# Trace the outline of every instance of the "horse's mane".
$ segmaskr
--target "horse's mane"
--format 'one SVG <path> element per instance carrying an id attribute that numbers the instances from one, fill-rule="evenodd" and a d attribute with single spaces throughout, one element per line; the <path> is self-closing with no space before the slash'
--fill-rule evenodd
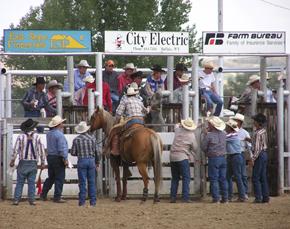
<path id="1" fill-rule="evenodd" d="M 115 121 L 115 117 L 113 117 L 110 113 L 103 109 L 102 109 L 98 112 L 102 112 L 104 120 L 106 124 L 103 130 L 108 137 L 110 131 L 113 126 Z"/>

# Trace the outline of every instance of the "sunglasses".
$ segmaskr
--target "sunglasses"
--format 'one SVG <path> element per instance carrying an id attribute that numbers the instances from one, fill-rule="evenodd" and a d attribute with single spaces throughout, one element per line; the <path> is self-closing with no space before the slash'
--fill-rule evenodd
<path id="1" fill-rule="evenodd" d="M 108 65 L 108 67 L 114 67 L 114 65 Z"/>

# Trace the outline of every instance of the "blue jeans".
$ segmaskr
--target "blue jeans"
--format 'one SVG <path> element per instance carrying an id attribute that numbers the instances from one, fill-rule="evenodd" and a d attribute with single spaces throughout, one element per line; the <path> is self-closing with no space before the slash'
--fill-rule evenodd
<path id="1" fill-rule="evenodd" d="M 234 155 L 228 155 L 227 160 L 227 173 L 228 189 L 228 193 L 229 199 L 232 199 L 233 188 L 232 187 L 232 177 L 234 176 L 236 179 L 238 190 L 240 200 L 241 199 L 245 199 L 245 189 L 242 177 L 242 172 L 244 160 L 242 155 L 240 154 L 236 154 Z"/>
<path id="2" fill-rule="evenodd" d="M 117 108 L 119 103 L 119 99 L 120 99 L 118 94 L 116 92 L 112 92 L 111 90 L 112 107 L 114 113 Z"/>
<path id="3" fill-rule="evenodd" d="M 190 170 L 189 161 L 190 160 L 186 159 L 182 161 L 172 162 L 170 162 L 171 168 L 172 179 L 171 180 L 171 194 L 170 192 L 171 199 L 175 200 L 176 198 L 178 188 L 180 177 L 182 177 L 182 199 L 186 201 L 189 200 L 189 194 L 190 174 Z"/>
<path id="4" fill-rule="evenodd" d="M 21 199 L 24 184 L 26 179 L 27 179 L 28 187 L 28 196 L 29 202 L 33 202 L 35 199 L 35 182 L 37 171 L 37 161 L 27 160 L 28 161 L 22 160 L 21 159 L 17 168 L 17 183 L 15 188 L 14 199 L 16 201 L 20 201 Z"/>
<path id="5" fill-rule="evenodd" d="M 248 180 L 247 171 L 246 160 L 243 152 L 242 155 L 243 159 L 242 170 L 242 179 L 244 186 L 245 190 L 245 194 L 248 194 Z"/>
<path id="6" fill-rule="evenodd" d="M 96 205 L 96 181 L 95 183 L 96 171 L 95 158 L 79 158 L 78 160 L 77 167 L 79 182 L 79 190 L 80 188 L 79 197 L 79 206 L 81 206 L 85 204 L 86 198 L 86 182 L 88 179 L 88 193 L 90 200 L 90 205 Z"/>
<path id="7" fill-rule="evenodd" d="M 210 182 L 210 188 L 213 200 L 214 201 L 220 201 L 220 194 L 221 192 L 223 202 L 228 200 L 227 182 L 226 177 L 226 171 L 227 165 L 225 156 L 217 156 L 219 157 L 214 157 L 208 158 L 208 174 Z"/>
<path id="8" fill-rule="evenodd" d="M 48 169 L 48 177 L 45 181 L 43 185 L 43 188 L 41 196 L 46 197 L 53 184 L 55 185 L 54 189 L 54 200 L 58 200 L 61 199 L 61 198 L 63 187 L 65 176 L 65 166 L 63 161 L 63 157 L 51 155 L 47 155 Z"/>
<path id="9" fill-rule="evenodd" d="M 201 89 L 201 93 L 204 97 L 206 99 L 207 105 L 207 110 L 211 110 L 213 107 L 214 102 L 216 104 L 216 108 L 214 113 L 212 114 L 215 116 L 219 116 L 221 112 L 223 104 L 223 102 L 219 96 L 215 92 L 214 94 L 211 90 L 207 90 L 204 88 L 205 89 Z"/>
<path id="10" fill-rule="evenodd" d="M 267 177 L 267 164 L 268 158 L 267 153 L 266 151 L 262 151 L 257 159 L 255 160 L 253 169 L 252 180 L 253 182 L 255 199 L 259 201 L 263 201 L 267 202 L 269 199 L 269 191 Z"/>

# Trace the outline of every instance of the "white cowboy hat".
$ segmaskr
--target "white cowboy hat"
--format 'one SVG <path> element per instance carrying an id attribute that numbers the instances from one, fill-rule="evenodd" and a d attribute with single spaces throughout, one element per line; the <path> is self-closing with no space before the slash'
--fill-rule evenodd
<path id="1" fill-rule="evenodd" d="M 234 116 L 230 119 L 236 120 L 240 120 L 238 121 L 244 122 L 244 115 L 240 114 L 241 113 L 236 113 L 235 116 Z"/>
<path id="2" fill-rule="evenodd" d="M 50 128 L 55 127 L 64 122 L 65 120 L 66 122 L 66 119 L 62 119 L 59 115 L 57 115 L 53 117 L 51 121 L 50 121 L 48 125 Z"/>
<path id="3" fill-rule="evenodd" d="M 57 80 L 53 80 L 49 81 L 49 83 L 47 85 L 47 87 L 48 89 L 52 87 L 57 87 L 61 89 L 63 88 L 62 84 L 57 82 Z"/>
<path id="4" fill-rule="evenodd" d="M 135 88 L 133 89 L 138 91 L 139 89 L 139 87 L 137 83 L 136 82 L 132 82 L 130 85 L 130 87 Z"/>
<path id="5" fill-rule="evenodd" d="M 90 128 L 91 127 L 86 125 L 88 124 L 84 121 L 82 121 L 75 127 L 75 131 L 80 134 L 87 132 Z"/>
<path id="6" fill-rule="evenodd" d="M 139 94 L 138 93 L 138 91 L 134 91 L 136 90 L 132 87 L 129 87 L 127 90 L 126 95 L 130 95 L 128 96 L 133 95 Z"/>
<path id="7" fill-rule="evenodd" d="M 239 131 L 238 125 L 236 121 L 232 119 L 229 119 L 225 124 L 233 129 L 233 130 L 237 132 L 238 131 Z"/>
<path id="8" fill-rule="evenodd" d="M 126 69 L 130 69 L 135 70 L 135 67 L 133 63 L 127 63 L 123 69 L 126 70 Z"/>
<path id="9" fill-rule="evenodd" d="M 215 66 L 213 62 L 209 60 L 204 60 L 202 63 L 202 67 L 205 68 L 212 68 L 212 70 Z"/>
<path id="10" fill-rule="evenodd" d="M 92 83 L 95 81 L 95 80 L 92 75 L 90 75 L 86 76 L 83 80 L 83 82 Z"/>
<path id="11" fill-rule="evenodd" d="M 85 67 L 87 68 L 92 67 L 88 64 L 87 60 L 82 60 L 79 62 L 80 63 L 75 66 L 80 67 Z"/>
<path id="12" fill-rule="evenodd" d="M 248 86 L 257 81 L 260 81 L 260 77 L 257 75 L 251 75 L 249 78 L 248 82 L 247 83 Z"/>
<path id="13" fill-rule="evenodd" d="M 197 126 L 196 125 L 192 119 L 190 118 L 188 118 L 184 120 L 181 120 L 181 124 L 185 129 L 190 130 L 195 130 Z"/>
<path id="14" fill-rule="evenodd" d="M 211 116 L 213 117 L 210 117 L 207 119 L 210 124 L 215 128 L 222 131 L 224 130 L 226 126 L 223 120 L 222 121 L 219 117 L 215 116 Z"/>
<path id="15" fill-rule="evenodd" d="M 187 74 L 183 74 L 180 78 L 179 76 L 178 79 L 180 82 L 184 82 L 184 83 L 189 81 L 190 79 L 190 78 Z"/>

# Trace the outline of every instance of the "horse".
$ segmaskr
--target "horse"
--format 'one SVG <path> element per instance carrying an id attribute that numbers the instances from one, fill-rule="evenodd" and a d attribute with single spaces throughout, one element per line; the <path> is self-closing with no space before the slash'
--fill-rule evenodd
<path id="1" fill-rule="evenodd" d="M 152 164 L 154 171 L 154 181 L 155 185 L 154 200 L 153 198 L 154 203 L 159 202 L 159 190 L 161 185 L 162 179 L 162 167 L 161 156 L 163 148 L 162 140 L 158 134 L 154 131 L 139 124 L 133 124 L 129 129 L 124 131 L 124 133 L 118 133 L 121 137 L 120 143 L 122 149 L 121 152 L 121 157 L 123 161 L 128 162 L 135 162 L 138 168 L 139 172 L 142 177 L 144 185 L 142 201 L 145 202 L 148 197 L 148 189 L 149 177 L 147 171 L 147 167 Z M 109 113 L 103 109 L 98 107 L 95 111 L 91 117 L 90 123 L 92 131 L 99 129 L 103 129 L 107 137 L 109 127 L 112 127 L 113 120 L 113 116 Z M 120 189 L 118 189 L 118 185 L 120 184 L 119 167 L 111 163 L 111 165 L 115 173 L 115 177 L 117 185 L 117 200 L 119 201 Z M 127 194 L 124 190 L 126 191 L 127 180 L 128 176 L 124 169 L 123 181 L 123 192 L 122 199 L 126 199 Z"/>

